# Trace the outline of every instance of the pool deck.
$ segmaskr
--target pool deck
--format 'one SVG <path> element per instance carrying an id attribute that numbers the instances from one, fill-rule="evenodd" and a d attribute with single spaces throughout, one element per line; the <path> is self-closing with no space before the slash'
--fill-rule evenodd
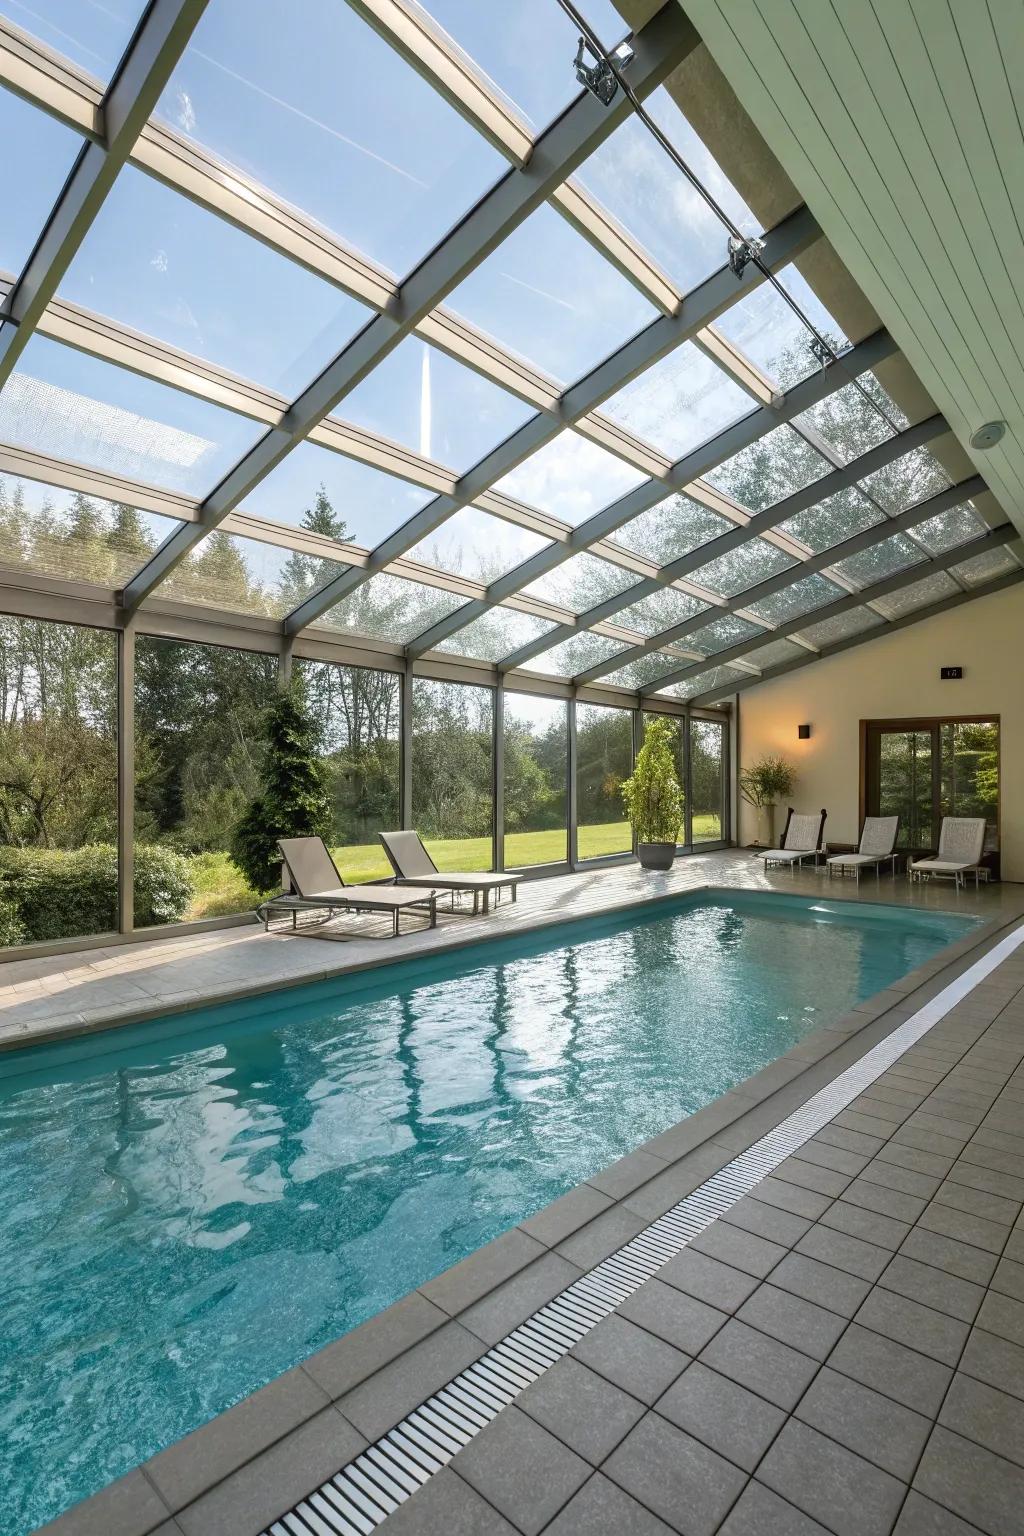
<path id="1" fill-rule="evenodd" d="M 730 852 L 687 861 L 662 878 L 623 867 L 526 886 L 516 906 L 386 945 L 395 956 L 702 886 L 737 886 L 982 913 L 991 922 L 758 1073 L 48 1526 L 64 1536 L 259 1536 L 381 1529 L 385 1536 L 714 1536 L 887 1536 L 1017 1535 L 1024 1493 L 1024 946 L 1014 948 L 1024 914 L 1024 886 L 965 892 L 886 881 L 827 883 L 822 874 L 764 876 L 746 853 Z M 708 1184 L 735 1159 L 906 1028 L 919 1035 L 867 1087 L 657 1269 L 394 1509 L 378 1487 L 377 1517 L 347 1527 L 296 1506 L 554 1297 Z M 230 929 L 144 958 L 129 950 L 124 971 L 86 951 L 24 981 L 63 975 L 61 1031 L 123 1020 L 218 987 L 222 996 L 376 961 L 384 945 L 374 938 L 333 945 L 326 965 L 323 941 Z M 142 998 L 112 998 L 91 990 L 134 977 Z M 46 1010 L 38 993 L 17 1042 L 33 1038 Z"/>

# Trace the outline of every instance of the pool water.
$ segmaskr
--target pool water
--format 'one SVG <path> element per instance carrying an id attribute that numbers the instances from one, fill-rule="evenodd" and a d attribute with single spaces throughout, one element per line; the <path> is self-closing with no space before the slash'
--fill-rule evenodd
<path id="1" fill-rule="evenodd" d="M 20 1536 L 126 1471 L 642 1142 L 713 1099 L 971 929 L 975 919 L 862 904 L 731 894 L 699 897 L 503 941 L 55 1046 L 0 1057 L 0 1295 L 0 1486 L 4 1487 L 5 1531 Z"/>

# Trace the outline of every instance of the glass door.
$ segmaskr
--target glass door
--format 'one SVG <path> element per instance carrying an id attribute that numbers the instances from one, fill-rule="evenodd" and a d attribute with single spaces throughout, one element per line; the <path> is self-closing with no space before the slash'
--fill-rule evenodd
<path id="1" fill-rule="evenodd" d="M 873 807 L 869 813 L 884 816 L 899 815 L 901 819 L 898 846 L 908 851 L 918 852 L 930 849 L 938 842 L 934 783 L 936 760 L 935 732 L 931 729 L 882 729 L 877 732 L 876 761 L 877 784 Z"/>
<path id="2" fill-rule="evenodd" d="M 998 853 L 999 769 L 999 723 L 997 719 L 946 719 L 901 721 L 870 721 L 865 723 L 864 812 L 869 815 L 901 815 L 898 847 L 912 856 L 935 852 L 943 816 L 984 817 L 986 821 L 985 853 Z"/>

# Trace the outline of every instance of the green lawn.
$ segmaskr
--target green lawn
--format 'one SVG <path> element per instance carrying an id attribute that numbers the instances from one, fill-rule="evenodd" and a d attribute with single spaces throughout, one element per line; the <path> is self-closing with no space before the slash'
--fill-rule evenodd
<path id="1" fill-rule="evenodd" d="M 259 898 L 249 887 L 225 853 L 209 853 L 196 856 L 192 861 L 192 871 L 197 894 L 185 920 L 243 912 L 255 907 Z M 564 861 L 566 857 L 566 833 L 557 829 L 546 831 L 508 834 L 505 839 L 505 865 L 509 868 Z M 491 868 L 491 838 L 427 840 L 428 849 L 440 871 L 485 870 Z M 331 850 L 345 882 L 354 883 L 388 877 L 392 873 L 379 843 Z M 592 858 L 629 850 L 631 845 L 628 822 L 622 821 L 578 828 L 580 858 Z M 717 816 L 694 816 L 694 835 L 699 840 L 712 840 L 721 835 Z"/>

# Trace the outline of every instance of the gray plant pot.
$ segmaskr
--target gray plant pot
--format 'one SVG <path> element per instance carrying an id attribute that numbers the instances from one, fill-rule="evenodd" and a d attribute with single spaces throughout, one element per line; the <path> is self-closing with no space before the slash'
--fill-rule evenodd
<path id="1" fill-rule="evenodd" d="M 645 843 L 640 841 L 637 846 L 637 856 L 642 867 L 648 869 L 667 870 L 672 867 L 676 852 L 676 847 L 674 843 L 665 842 Z"/>

